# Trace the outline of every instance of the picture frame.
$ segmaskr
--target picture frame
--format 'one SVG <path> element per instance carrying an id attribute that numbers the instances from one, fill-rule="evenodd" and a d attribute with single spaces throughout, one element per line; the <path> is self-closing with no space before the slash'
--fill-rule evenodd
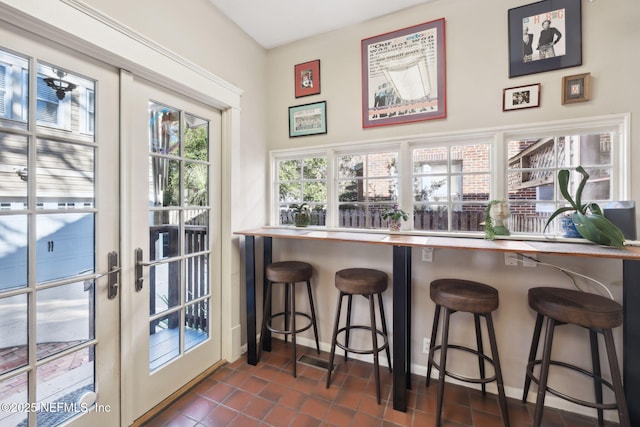
<path id="1" fill-rule="evenodd" d="M 311 61 L 295 65 L 294 68 L 295 98 L 298 98 L 322 93 L 321 92 L 320 67 L 320 59 Z"/>
<path id="2" fill-rule="evenodd" d="M 591 82 L 590 73 L 584 73 L 582 74 L 572 75 L 563 77 L 562 82 L 562 105 L 589 101 L 591 98 Z"/>
<path id="3" fill-rule="evenodd" d="M 445 18 L 438 19 L 361 40 L 362 82 L 362 126 L 365 128 L 445 118 L 446 110 Z"/>
<path id="4" fill-rule="evenodd" d="M 507 88 L 503 90 L 503 112 L 531 108 L 535 108 L 540 106 L 540 90 L 541 86 L 538 82 L 537 84 L 526 85 L 522 86 Z"/>
<path id="5" fill-rule="evenodd" d="M 581 0 L 545 0 L 508 10 L 509 71 L 509 78 L 582 65 L 582 33 Z"/>
<path id="6" fill-rule="evenodd" d="M 327 133 L 326 101 L 312 103 L 289 107 L 289 137 L 296 137 L 312 135 L 325 134 Z"/>

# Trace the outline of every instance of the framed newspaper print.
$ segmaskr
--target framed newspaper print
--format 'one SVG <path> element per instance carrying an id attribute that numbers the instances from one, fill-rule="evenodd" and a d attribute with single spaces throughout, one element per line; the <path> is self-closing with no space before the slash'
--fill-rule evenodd
<path id="1" fill-rule="evenodd" d="M 509 77 L 514 77 L 582 65 L 581 14 L 581 0 L 546 0 L 508 10 L 509 58 Z"/>
<path id="2" fill-rule="evenodd" d="M 365 39 L 361 43 L 362 77 L 362 112 L 363 128 L 445 118 L 446 114 L 445 69 L 445 18 L 436 20 Z"/>

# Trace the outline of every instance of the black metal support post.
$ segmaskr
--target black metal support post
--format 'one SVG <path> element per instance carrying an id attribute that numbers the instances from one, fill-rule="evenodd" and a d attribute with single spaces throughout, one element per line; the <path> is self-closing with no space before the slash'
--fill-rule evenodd
<path id="1" fill-rule="evenodd" d="M 251 365 L 257 365 L 256 326 L 256 308 L 255 253 L 255 236 L 247 235 L 245 238 L 245 262 L 246 296 L 247 336 L 247 362 Z"/>
<path id="2" fill-rule="evenodd" d="M 407 389 L 410 383 L 410 338 L 411 330 L 410 326 L 411 310 L 411 246 L 393 246 L 393 364 L 393 406 L 395 410 L 407 412 Z"/>
<path id="3" fill-rule="evenodd" d="M 640 311 L 637 307 L 640 307 L 640 261 L 634 260 L 623 260 L 623 338 L 623 381 L 631 426 L 640 426 L 640 393 Z"/>

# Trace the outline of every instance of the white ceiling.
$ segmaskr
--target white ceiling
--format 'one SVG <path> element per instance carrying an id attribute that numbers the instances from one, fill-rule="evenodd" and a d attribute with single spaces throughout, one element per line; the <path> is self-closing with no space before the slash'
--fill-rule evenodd
<path id="1" fill-rule="evenodd" d="M 300 0 L 208 0 L 213 4 L 223 13 L 266 49 L 272 48 L 298 40 L 355 24 L 433 0 L 312 0 L 308 1 Z"/>

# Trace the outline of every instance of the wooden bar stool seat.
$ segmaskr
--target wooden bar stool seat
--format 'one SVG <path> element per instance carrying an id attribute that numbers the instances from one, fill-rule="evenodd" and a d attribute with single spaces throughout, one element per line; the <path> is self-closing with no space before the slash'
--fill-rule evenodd
<path id="1" fill-rule="evenodd" d="M 492 317 L 491 313 L 499 307 L 499 295 L 496 289 L 488 285 L 473 281 L 447 278 L 432 281 L 430 285 L 430 298 L 436 304 L 429 351 L 426 380 L 427 387 L 429 385 L 432 366 L 439 370 L 437 398 L 436 427 L 442 426 L 441 416 L 444 398 L 445 376 L 465 382 L 481 384 L 482 394 L 486 395 L 486 384 L 495 381 L 497 385 L 499 402 L 502 416 L 505 427 L 509 427 L 509 422 L 506 399 Z M 477 349 L 449 343 L 449 328 L 451 315 L 457 312 L 464 312 L 473 314 L 475 326 Z M 447 354 L 449 349 L 465 351 L 477 355 L 480 374 L 479 378 L 471 378 L 446 370 Z M 484 317 L 488 333 L 491 350 L 491 358 L 484 353 L 480 321 L 480 317 Z M 440 312 L 444 307 L 441 343 L 436 346 L 440 316 Z M 487 377 L 485 371 L 485 362 L 493 366 L 495 375 Z M 439 363 L 434 360 L 436 351 L 440 352 Z"/>
<path id="2" fill-rule="evenodd" d="M 386 353 L 390 372 L 391 370 L 391 360 L 386 322 L 382 297 L 382 293 L 387 289 L 388 277 L 386 273 L 375 269 L 357 268 L 351 268 L 338 271 L 335 276 L 335 285 L 339 292 L 336 314 L 333 332 L 327 377 L 326 388 L 330 387 L 336 345 L 345 351 L 345 362 L 349 352 L 360 354 L 372 354 L 374 361 L 374 373 L 375 377 L 377 402 L 381 403 L 379 364 L 378 353 L 384 350 Z M 353 295 L 360 295 L 368 299 L 369 303 L 370 325 L 351 325 L 352 299 Z M 349 338 L 350 332 L 355 329 L 371 331 L 372 343 L 371 349 L 358 349 L 349 346 Z M 343 299 L 346 295 L 348 300 L 346 326 L 339 328 Z M 374 299 L 377 295 L 382 330 L 378 330 L 375 312 Z M 344 343 L 338 340 L 338 335 L 344 333 Z M 379 345 L 378 337 L 383 340 Z"/>
<path id="3" fill-rule="evenodd" d="M 313 327 L 318 355 L 320 354 L 315 307 L 311 288 L 312 266 L 306 262 L 294 261 L 284 261 L 269 264 L 266 268 L 266 276 L 267 286 L 265 291 L 263 316 L 258 354 L 258 361 L 260 360 L 266 336 L 272 333 L 284 334 L 286 343 L 288 335 L 291 335 L 293 366 L 293 376 L 297 377 L 296 340 L 296 334 L 303 332 Z M 311 314 L 296 311 L 295 298 L 295 284 L 306 282 Z M 272 291 L 272 284 L 285 284 L 285 306 L 283 312 L 271 313 Z M 284 317 L 284 328 L 280 329 L 273 326 L 273 320 L 280 317 Z M 306 318 L 308 323 L 300 327 L 295 320 L 299 316 Z"/>
<path id="4" fill-rule="evenodd" d="M 576 290 L 552 287 L 537 287 L 529 290 L 528 301 L 531 308 L 537 312 L 537 317 L 527 365 L 523 397 L 523 402 L 526 402 L 531 382 L 538 384 L 538 390 L 533 427 L 541 426 L 546 392 L 579 405 L 597 409 L 599 426 L 604 426 L 603 410 L 617 409 L 621 427 L 631 427 L 613 338 L 612 329 L 621 325 L 623 321 L 623 307 L 609 298 Z M 551 351 L 555 327 L 565 324 L 572 324 L 585 328 L 589 331 L 592 360 L 592 371 L 561 361 L 551 359 Z M 554 365 L 569 369 L 590 377 L 594 379 L 595 403 L 581 400 L 560 392 L 548 386 L 548 377 L 550 365 Z M 602 378 L 601 373 L 598 339 L 598 333 L 603 334 L 612 378 L 611 383 Z M 542 359 L 536 359 L 544 318 L 547 319 L 546 333 L 543 349 Z M 614 391 L 615 403 L 603 403 L 602 389 L 603 385 Z M 534 366 L 541 364 L 539 378 L 535 377 L 533 372 Z"/>

